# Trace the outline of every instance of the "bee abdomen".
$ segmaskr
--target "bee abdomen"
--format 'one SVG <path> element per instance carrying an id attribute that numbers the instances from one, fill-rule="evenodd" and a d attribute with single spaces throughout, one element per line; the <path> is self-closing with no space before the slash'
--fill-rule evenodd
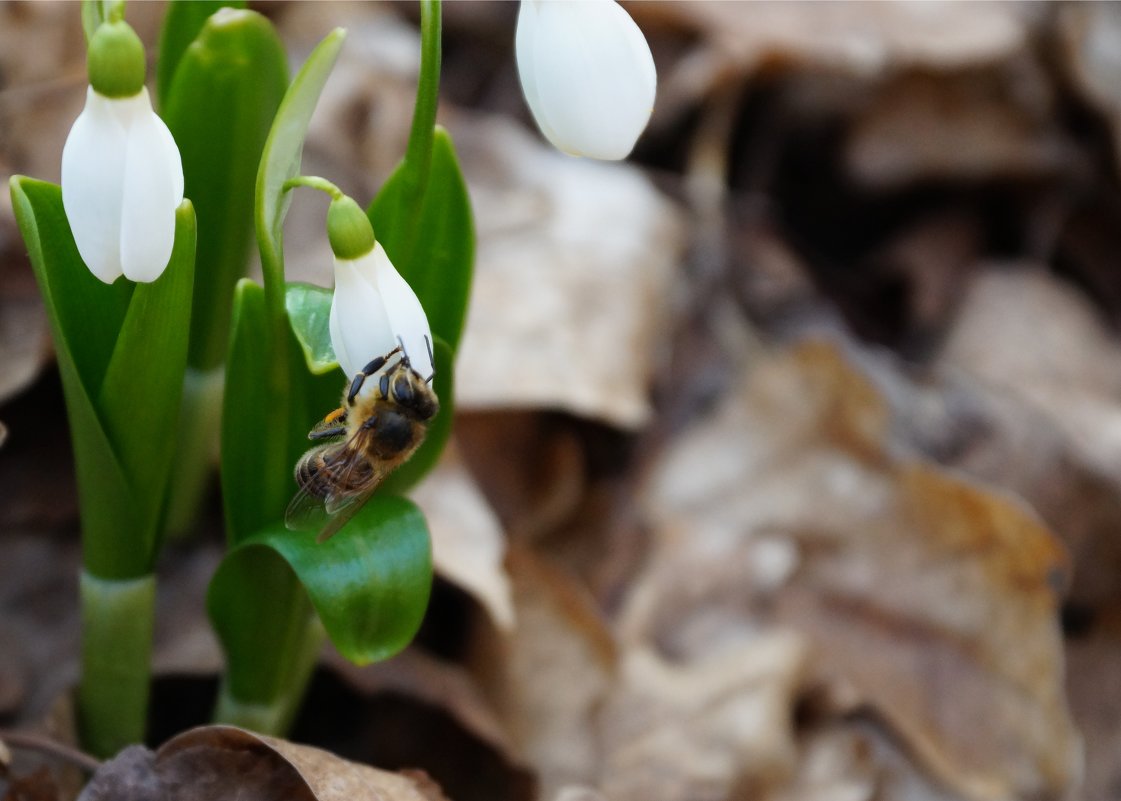
<path id="1" fill-rule="evenodd" d="M 312 451 L 304 455 L 297 464 L 295 470 L 295 477 L 298 485 L 310 494 L 322 498 L 327 496 L 332 486 L 331 476 L 326 459 L 321 452 Z"/>

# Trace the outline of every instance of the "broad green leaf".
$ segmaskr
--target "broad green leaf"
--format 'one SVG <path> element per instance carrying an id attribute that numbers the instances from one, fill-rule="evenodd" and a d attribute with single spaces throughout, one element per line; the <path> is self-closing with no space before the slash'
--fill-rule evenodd
<path id="1" fill-rule="evenodd" d="M 146 545 L 154 558 L 161 512 L 174 448 L 174 430 L 177 423 L 186 364 L 195 258 L 196 225 L 191 201 L 185 199 L 176 213 L 176 234 L 172 254 L 164 273 L 154 282 L 136 285 L 96 402 L 107 433 L 129 478 L 144 512 L 145 529 L 152 538 Z"/>
<path id="2" fill-rule="evenodd" d="M 445 340 L 454 353 L 457 349 L 464 323 L 472 277 L 474 253 L 474 232 L 470 202 L 451 138 L 445 130 L 437 125 L 427 183 L 421 196 L 419 210 L 407 186 L 408 172 L 405 162 L 401 163 L 379 191 L 368 211 L 377 238 L 383 245 L 392 262 L 420 298 L 434 335 Z"/>
<path id="3" fill-rule="evenodd" d="M 247 279 L 242 279 L 235 288 L 230 349 L 228 354 L 221 437 L 221 480 L 228 540 L 237 543 L 264 526 L 281 518 L 291 491 L 291 479 L 288 473 L 289 388 L 285 371 L 279 386 L 275 382 L 275 371 L 270 368 L 277 356 L 272 343 L 263 287 Z"/>
<path id="4" fill-rule="evenodd" d="M 434 388 L 440 403 L 440 411 L 430 424 L 423 444 L 406 463 L 402 465 L 383 482 L 377 494 L 403 494 L 422 479 L 436 464 L 451 434 L 454 416 L 454 357 L 450 348 L 442 339 L 437 338 L 434 346 L 435 368 Z"/>
<path id="5" fill-rule="evenodd" d="M 178 356 L 169 352 L 170 370 L 158 350 L 129 343 L 142 336 L 137 332 L 124 335 L 122 347 L 141 361 L 125 366 L 122 356 L 113 355 L 123 325 L 133 332 L 146 327 L 157 341 L 164 337 L 165 318 L 150 319 L 149 314 L 160 314 L 167 301 L 183 290 L 184 276 L 189 284 L 188 243 L 193 247 L 193 223 L 188 204 L 180 209 L 173 259 L 164 276 L 153 284 L 136 288 L 123 278 L 109 287 L 94 277 L 80 259 L 63 210 L 59 186 L 15 175 L 10 182 L 13 206 L 45 304 L 58 356 L 75 455 L 83 528 L 83 557 L 88 572 L 102 578 L 131 578 L 148 574 L 154 556 L 150 499 L 137 494 L 145 479 L 125 471 L 126 462 L 135 469 L 136 449 L 149 447 L 150 443 L 111 440 L 105 421 L 129 414 L 127 409 L 148 403 L 153 393 L 163 396 L 166 383 L 182 379 L 181 365 L 177 380 L 173 375 Z M 109 390 L 123 372 L 132 372 L 135 386 Z M 115 405 L 106 412 L 100 405 L 103 393 Z M 138 292 L 142 297 L 132 311 L 129 303 Z M 121 459 L 122 448 L 129 448 L 129 459 Z"/>
<path id="6" fill-rule="evenodd" d="M 358 665 L 390 657 L 405 647 L 419 628 L 428 600 L 432 575 L 431 549 L 427 527 L 420 511 L 408 500 L 390 496 L 374 498 L 328 542 L 316 543 L 314 533 L 289 531 L 280 524 L 264 528 L 228 554 L 211 581 L 207 607 L 231 666 L 230 681 L 245 684 L 241 697 L 268 696 L 257 687 L 257 677 L 275 675 L 277 650 L 269 646 L 269 640 L 293 641 L 293 632 L 273 611 L 281 572 L 274 565 L 281 560 L 299 578 L 336 649 Z"/>
<path id="7" fill-rule="evenodd" d="M 283 223 L 290 201 L 290 194 L 283 189 L 284 183 L 299 173 L 303 147 L 309 122 L 321 92 L 338 56 L 346 32 L 342 29 L 334 29 L 313 51 L 293 81 L 282 101 L 265 144 L 256 181 L 255 215 L 256 231 L 266 286 L 276 286 L 269 292 L 283 293 Z M 284 298 L 276 297 L 276 305 L 281 307 Z"/>
<path id="8" fill-rule="evenodd" d="M 245 7 L 245 0 L 172 0 L 166 12 L 160 38 L 156 80 L 158 105 L 161 112 L 166 109 L 167 95 L 177 68 L 184 53 L 202 29 L 208 18 L 215 12 L 224 7 L 240 9 Z"/>
<path id="9" fill-rule="evenodd" d="M 305 283 L 289 282 L 286 287 L 286 306 L 292 331 L 304 356 L 307 368 L 312 374 L 321 375 L 332 371 L 338 367 L 329 332 L 329 317 L 333 294 L 332 290 Z"/>
<path id="10" fill-rule="evenodd" d="M 253 211 L 256 170 L 269 128 L 289 82 L 284 49 L 269 20 L 254 11 L 225 9 L 206 19 L 194 41 L 185 49 L 163 104 L 163 116 L 179 147 L 183 162 L 186 195 L 193 200 L 198 215 L 199 243 L 190 344 L 189 364 L 196 369 L 214 369 L 224 359 L 229 333 L 230 304 L 234 283 L 245 274 L 253 238 Z M 169 34 L 169 26 L 194 13 L 180 3 L 172 6 L 165 29 L 165 41 Z"/>
<path id="11" fill-rule="evenodd" d="M 25 242 L 28 246 L 44 300 L 56 328 L 55 341 L 68 349 L 88 396 L 96 397 L 109 362 L 135 286 L 132 282 L 120 278 L 112 285 L 104 284 L 90 272 L 79 255 L 62 205 L 61 190 L 58 185 L 14 175 L 10 182 L 13 204 L 16 208 Z M 59 332 L 65 332 L 65 342 L 60 341 Z"/>

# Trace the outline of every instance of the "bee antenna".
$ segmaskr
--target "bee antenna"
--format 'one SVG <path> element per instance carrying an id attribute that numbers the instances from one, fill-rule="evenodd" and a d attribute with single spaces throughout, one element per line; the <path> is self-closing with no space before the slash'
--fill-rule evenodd
<path id="1" fill-rule="evenodd" d="M 426 334 L 424 338 L 426 345 L 430 362 L 432 366 L 432 372 L 429 377 L 425 381 L 426 384 L 430 384 L 434 378 L 435 374 L 434 356 L 431 338 Z"/>
<path id="2" fill-rule="evenodd" d="M 410 360 L 402 338 L 399 334 L 397 339 L 402 356 L 401 363 L 407 368 L 411 368 Z"/>

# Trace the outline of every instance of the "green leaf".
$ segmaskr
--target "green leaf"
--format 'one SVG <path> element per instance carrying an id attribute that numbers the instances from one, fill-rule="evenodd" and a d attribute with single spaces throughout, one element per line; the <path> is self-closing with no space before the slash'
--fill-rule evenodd
<path id="1" fill-rule="evenodd" d="M 286 288 L 286 306 L 292 331 L 304 356 L 307 368 L 312 374 L 321 375 L 332 371 L 338 367 L 329 332 L 329 317 L 333 294 L 332 290 L 305 283 L 289 282 Z"/>
<path id="2" fill-rule="evenodd" d="M 299 173 L 304 142 L 310 119 L 321 92 L 338 56 L 346 33 L 343 29 L 334 29 L 313 51 L 293 81 L 280 105 L 264 148 L 256 181 L 255 221 L 257 238 L 270 305 L 278 315 L 282 310 L 284 286 L 283 261 L 283 223 L 290 201 L 290 194 L 283 189 L 284 183 Z"/>
<path id="3" fill-rule="evenodd" d="M 195 236 L 193 214 L 188 201 L 177 212 L 176 238 L 171 260 L 162 277 L 151 284 L 135 285 L 122 279 L 109 286 L 94 277 L 79 257 L 63 208 L 59 186 L 16 176 L 10 182 L 13 206 L 48 313 L 61 371 L 75 456 L 82 515 L 84 562 L 89 573 L 102 578 L 133 578 L 148 573 L 155 555 L 159 508 L 169 467 L 167 449 L 160 443 L 168 439 L 175 417 L 184 369 Z"/>
<path id="4" fill-rule="evenodd" d="M 109 18 L 114 9 L 118 7 L 120 15 L 123 17 L 124 0 L 82 0 L 81 7 L 81 16 L 85 37 L 87 44 L 92 38 L 98 27 Z"/>
<path id="5" fill-rule="evenodd" d="M 191 202 L 185 199 L 177 211 L 175 241 L 169 262 L 159 280 L 136 285 L 97 399 L 105 429 L 128 476 L 143 511 L 144 528 L 154 539 L 147 544 L 154 559 L 164 498 L 174 450 L 174 433 L 178 420 L 187 355 L 195 261 L 196 224 Z"/>
<path id="6" fill-rule="evenodd" d="M 273 386 L 270 366 L 275 356 L 262 286 L 243 278 L 235 287 L 233 319 L 222 416 L 221 479 L 228 540 L 236 544 L 263 526 L 281 519 L 291 488 L 291 476 L 288 472 L 289 386 Z"/>
<path id="7" fill-rule="evenodd" d="M 240 9 L 245 7 L 245 0 L 172 0 L 165 16 L 161 32 L 157 70 L 157 89 L 158 107 L 162 110 L 166 109 L 167 95 L 183 54 L 202 29 L 208 18 L 215 12 L 224 7 Z"/>
<path id="8" fill-rule="evenodd" d="M 254 11 L 227 9 L 205 19 L 196 39 L 185 50 L 163 102 L 163 116 L 179 147 L 185 175 L 185 193 L 195 203 L 199 223 L 198 271 L 195 284 L 189 362 L 195 369 L 211 369 L 222 363 L 228 343 L 231 295 L 236 282 L 246 271 L 251 247 L 256 170 L 267 135 L 288 83 L 287 64 L 283 47 L 269 20 Z M 165 41 L 171 33 L 169 27 L 194 22 L 195 3 L 173 5 L 165 29 Z"/>
<path id="9" fill-rule="evenodd" d="M 457 350 L 464 323 L 472 277 L 474 253 L 474 232 L 470 201 L 451 137 L 437 125 L 428 179 L 417 209 L 408 185 L 408 171 L 403 161 L 382 187 L 368 210 L 377 238 L 383 245 L 392 262 L 420 298 L 434 335 L 445 340 L 453 353 Z"/>
<path id="10" fill-rule="evenodd" d="M 454 416 L 454 357 L 450 348 L 442 339 L 436 338 L 434 347 L 435 367 L 434 389 L 440 402 L 440 411 L 429 425 L 424 442 L 408 461 L 387 477 L 379 489 L 377 494 L 404 494 L 432 470 L 438 460 L 451 434 Z"/>
<path id="11" fill-rule="evenodd" d="M 370 501 L 339 533 L 325 543 L 316 543 L 313 533 L 288 531 L 281 523 L 265 528 L 228 553 L 211 582 L 208 598 L 208 612 L 228 657 L 233 694 L 244 700 L 269 701 L 282 686 L 282 659 L 296 650 L 303 619 L 274 608 L 276 599 L 284 594 L 284 566 L 300 580 L 336 649 L 358 665 L 390 657 L 405 647 L 419 628 L 428 600 L 432 575 L 431 549 L 427 527 L 420 511 L 409 500 L 393 497 L 379 497 Z"/>

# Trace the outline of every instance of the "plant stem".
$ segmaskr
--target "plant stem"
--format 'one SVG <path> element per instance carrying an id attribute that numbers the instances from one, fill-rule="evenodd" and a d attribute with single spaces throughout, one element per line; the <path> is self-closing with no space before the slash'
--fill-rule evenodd
<path id="1" fill-rule="evenodd" d="M 249 701 L 237 697 L 229 680 L 229 672 L 223 677 L 213 718 L 215 722 L 234 725 L 268 735 L 284 736 L 292 725 L 302 702 L 317 659 L 326 639 L 326 632 L 313 612 L 304 620 L 300 640 L 294 654 L 285 654 L 284 676 L 280 687 L 274 698 L 267 702 Z"/>
<path id="2" fill-rule="evenodd" d="M 172 465 L 169 482 L 166 518 L 166 530 L 169 537 L 179 539 L 187 535 L 198 517 L 208 478 L 217 460 L 217 449 L 221 420 L 222 395 L 224 383 L 224 365 L 210 370 L 200 370 L 188 367 L 184 377 L 183 396 L 177 432 L 176 458 Z"/>
<path id="3" fill-rule="evenodd" d="M 80 582 L 82 613 L 82 675 L 79 690 L 79 724 L 83 744 L 96 756 L 109 757 L 128 744 L 142 742 L 145 730 L 150 678 L 150 661 L 156 589 L 155 576 L 151 574 L 134 579 L 102 579 L 83 570 Z"/>

